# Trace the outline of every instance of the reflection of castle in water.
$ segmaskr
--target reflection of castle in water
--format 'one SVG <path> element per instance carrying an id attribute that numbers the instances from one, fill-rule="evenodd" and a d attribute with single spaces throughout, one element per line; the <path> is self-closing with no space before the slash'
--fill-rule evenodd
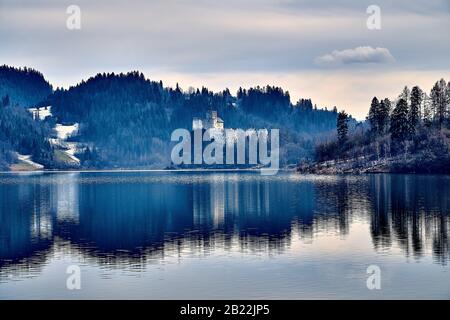
<path id="1" fill-rule="evenodd" d="M 219 227 L 223 227 L 225 210 L 225 188 L 223 183 L 214 183 L 213 189 L 201 184 L 194 184 L 195 186 L 192 190 L 192 203 L 193 225 L 201 227 L 205 227 L 213 229 L 218 229 Z"/>
<path id="2" fill-rule="evenodd" d="M 77 180 L 79 173 L 66 173 L 65 176 L 65 181 L 56 185 L 56 197 L 53 201 L 53 208 L 55 208 L 57 221 L 62 222 L 79 223 L 79 207 L 78 196 L 79 198 L 78 190 L 79 186 Z"/>
<path id="3" fill-rule="evenodd" d="M 216 247 L 227 249 L 237 246 L 242 250 L 278 252 L 288 249 L 293 235 L 310 240 L 314 234 L 331 230 L 344 236 L 355 219 L 369 221 L 373 245 L 376 250 L 398 246 L 407 254 L 419 258 L 426 253 L 432 253 L 435 262 L 446 264 L 449 258 L 449 199 L 439 196 L 450 193 L 450 186 L 445 178 L 428 179 L 420 176 L 396 176 L 382 175 L 297 181 L 252 175 L 214 174 L 190 175 L 174 174 L 172 183 L 153 177 L 146 179 L 132 174 L 119 183 L 101 176 L 81 178 L 78 173 L 35 176 L 25 183 L 0 183 L 0 266 L 25 265 L 27 269 L 41 264 L 57 242 L 68 244 L 88 257 L 109 263 L 119 263 L 131 260 L 146 261 L 146 257 L 162 258 L 171 251 L 178 252 L 187 247 L 191 250 L 212 250 Z"/>

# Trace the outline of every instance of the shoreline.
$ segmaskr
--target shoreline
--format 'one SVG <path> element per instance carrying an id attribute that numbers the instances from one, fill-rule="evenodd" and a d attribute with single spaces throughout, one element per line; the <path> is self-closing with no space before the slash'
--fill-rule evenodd
<path id="1" fill-rule="evenodd" d="M 20 171 L 0 171 L 0 175 L 9 174 L 13 175 L 17 174 L 22 175 L 34 174 L 61 173 L 123 173 L 156 172 L 165 172 L 208 173 L 218 172 L 227 173 L 234 173 L 257 172 L 261 169 L 91 169 L 77 170 L 42 170 Z M 334 176 L 340 176 L 375 175 L 379 174 L 402 175 L 427 175 L 450 176 L 450 173 L 428 172 L 410 172 L 388 171 L 359 171 L 345 172 L 303 171 L 296 169 L 280 169 L 277 171 L 284 173 L 294 173 L 300 175 Z"/>
<path id="2" fill-rule="evenodd" d="M 26 171 L 20 170 L 0 171 L 0 174 L 13 174 L 22 173 L 26 174 L 29 173 L 69 173 L 74 172 L 82 173 L 97 172 L 101 173 L 130 172 L 258 172 L 262 169 L 233 169 L 228 169 L 80 169 L 82 170 L 76 169 L 71 170 L 67 169 L 61 170 L 56 169 L 38 170 L 30 170 Z M 297 172 L 295 167 L 292 169 L 278 169 L 279 172 Z"/>

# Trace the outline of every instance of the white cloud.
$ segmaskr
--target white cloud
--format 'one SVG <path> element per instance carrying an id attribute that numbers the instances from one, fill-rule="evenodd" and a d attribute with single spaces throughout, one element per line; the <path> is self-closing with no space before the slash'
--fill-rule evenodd
<path id="1" fill-rule="evenodd" d="M 337 66 L 351 64 L 385 63 L 395 62 L 395 59 L 387 48 L 373 48 L 369 46 L 361 46 L 353 49 L 338 50 L 334 50 L 332 53 L 323 55 L 316 58 L 315 61 L 316 65 L 323 66 Z"/>

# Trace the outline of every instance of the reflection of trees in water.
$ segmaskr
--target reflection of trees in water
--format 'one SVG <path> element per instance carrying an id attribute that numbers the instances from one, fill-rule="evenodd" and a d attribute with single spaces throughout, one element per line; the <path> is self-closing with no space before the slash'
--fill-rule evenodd
<path id="1" fill-rule="evenodd" d="M 437 263 L 446 263 L 449 257 L 448 218 L 448 199 L 441 195 L 449 194 L 448 178 L 434 177 L 377 175 L 356 177 L 346 176 L 317 179 L 294 180 L 261 178 L 248 180 L 228 179 L 220 175 L 216 178 L 185 183 L 133 183 L 107 184 L 80 183 L 74 178 L 71 183 L 40 184 L 38 179 L 35 183 L 19 185 L 0 185 L 1 190 L 0 265 L 21 265 L 27 270 L 32 265 L 41 265 L 50 252 L 55 241 L 76 251 L 86 259 L 113 267 L 123 265 L 143 266 L 147 263 L 157 262 L 169 257 L 179 257 L 186 254 L 208 255 L 219 249 L 272 254 L 282 253 L 289 247 L 295 235 L 307 240 L 322 232 L 347 235 L 353 219 L 370 218 L 373 245 L 377 250 L 391 248 L 395 242 L 409 255 L 420 256 L 431 250 Z"/>
<path id="2" fill-rule="evenodd" d="M 435 261 L 446 265 L 450 256 L 449 247 L 448 230 L 450 222 L 449 215 L 449 207 L 450 181 L 448 177 L 433 177 L 409 175 L 375 175 L 369 177 L 369 195 L 372 209 L 371 222 L 371 231 L 375 248 L 390 248 L 395 240 L 407 256 L 412 255 L 418 259 L 431 247 Z"/>
<path id="3" fill-rule="evenodd" d="M 8 268 L 10 274 L 14 274 L 16 271 L 25 272 L 29 274 L 37 273 L 46 261 L 53 242 L 51 215 L 48 209 L 48 201 L 41 201 L 41 199 L 48 199 L 49 196 L 48 189 L 39 185 L 26 186 L 18 185 L 7 186 L 0 184 L 0 271 L 4 268 Z M 0 274 L 0 283 L 4 275 Z"/>
<path id="4" fill-rule="evenodd" d="M 392 246 L 391 231 L 391 216 L 390 212 L 391 202 L 391 185 L 389 184 L 387 179 L 382 179 L 383 175 L 374 175 L 369 180 L 369 189 L 368 187 L 370 203 L 372 209 L 371 220 L 371 233 L 375 249 L 386 248 Z"/>
<path id="5" fill-rule="evenodd" d="M 349 181 L 348 177 L 338 177 L 335 179 L 326 180 L 316 182 L 314 187 L 316 195 L 317 195 L 315 200 L 317 208 L 314 212 L 314 228 L 316 232 L 323 231 L 329 232 L 331 231 L 339 234 L 343 236 L 347 235 L 349 231 L 349 220 L 352 218 L 353 212 L 351 205 L 351 200 L 358 191 L 358 188 L 354 188 L 355 181 Z"/>

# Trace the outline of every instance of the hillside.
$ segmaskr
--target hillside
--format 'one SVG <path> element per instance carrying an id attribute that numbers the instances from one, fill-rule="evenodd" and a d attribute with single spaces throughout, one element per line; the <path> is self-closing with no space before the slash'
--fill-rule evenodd
<path id="1" fill-rule="evenodd" d="M 144 167 L 164 167 L 170 165 L 170 135 L 173 130 L 179 128 L 191 129 L 193 117 L 202 117 L 209 110 L 216 110 L 225 123 L 225 128 L 282 128 L 281 145 L 282 159 L 285 165 L 297 163 L 298 159 L 310 157 L 313 146 L 313 140 L 333 129 L 336 120 L 336 111 L 315 110 L 309 100 L 304 100 L 295 105 L 291 104 L 289 94 L 280 88 L 273 87 L 242 89 L 234 96 L 227 90 L 218 93 L 214 93 L 205 88 L 183 92 L 180 87 L 172 88 L 164 87 L 162 83 L 148 80 L 137 71 L 126 74 L 100 74 L 67 90 L 57 90 L 52 96 L 49 102 L 53 107 L 55 116 L 63 123 L 80 122 L 80 131 L 77 140 L 86 143 L 93 142 L 96 153 L 95 166 Z"/>
<path id="2" fill-rule="evenodd" d="M 354 130 L 348 130 L 345 113 L 339 113 L 337 123 L 337 134 L 335 138 L 316 146 L 314 162 L 301 164 L 297 170 L 301 172 L 330 174 L 341 173 L 381 172 L 402 173 L 450 173 L 450 83 L 442 79 L 435 83 L 428 96 L 418 85 L 410 89 L 406 87 L 393 104 L 388 98 L 380 100 L 376 97 L 373 98 L 365 126 L 360 126 Z"/>
<path id="3" fill-rule="evenodd" d="M 50 129 L 46 122 L 35 122 L 28 111 L 24 107 L 36 105 L 52 93 L 52 88 L 39 72 L 28 68 L 18 69 L 5 66 L 0 66 L 0 170 L 5 170 L 9 169 L 10 164 L 19 162 L 22 155 L 26 155 L 40 163 L 48 166 L 52 166 L 52 151 L 48 139 L 50 133 Z M 29 164 L 23 163 L 25 168 L 30 168 Z"/>
<path id="4" fill-rule="evenodd" d="M 30 68 L 16 68 L 3 65 L 0 68 L 0 97 L 2 100 L 2 104 L 6 104 L 14 106 L 31 107 L 45 99 L 52 93 L 52 87 L 40 72 Z"/>

